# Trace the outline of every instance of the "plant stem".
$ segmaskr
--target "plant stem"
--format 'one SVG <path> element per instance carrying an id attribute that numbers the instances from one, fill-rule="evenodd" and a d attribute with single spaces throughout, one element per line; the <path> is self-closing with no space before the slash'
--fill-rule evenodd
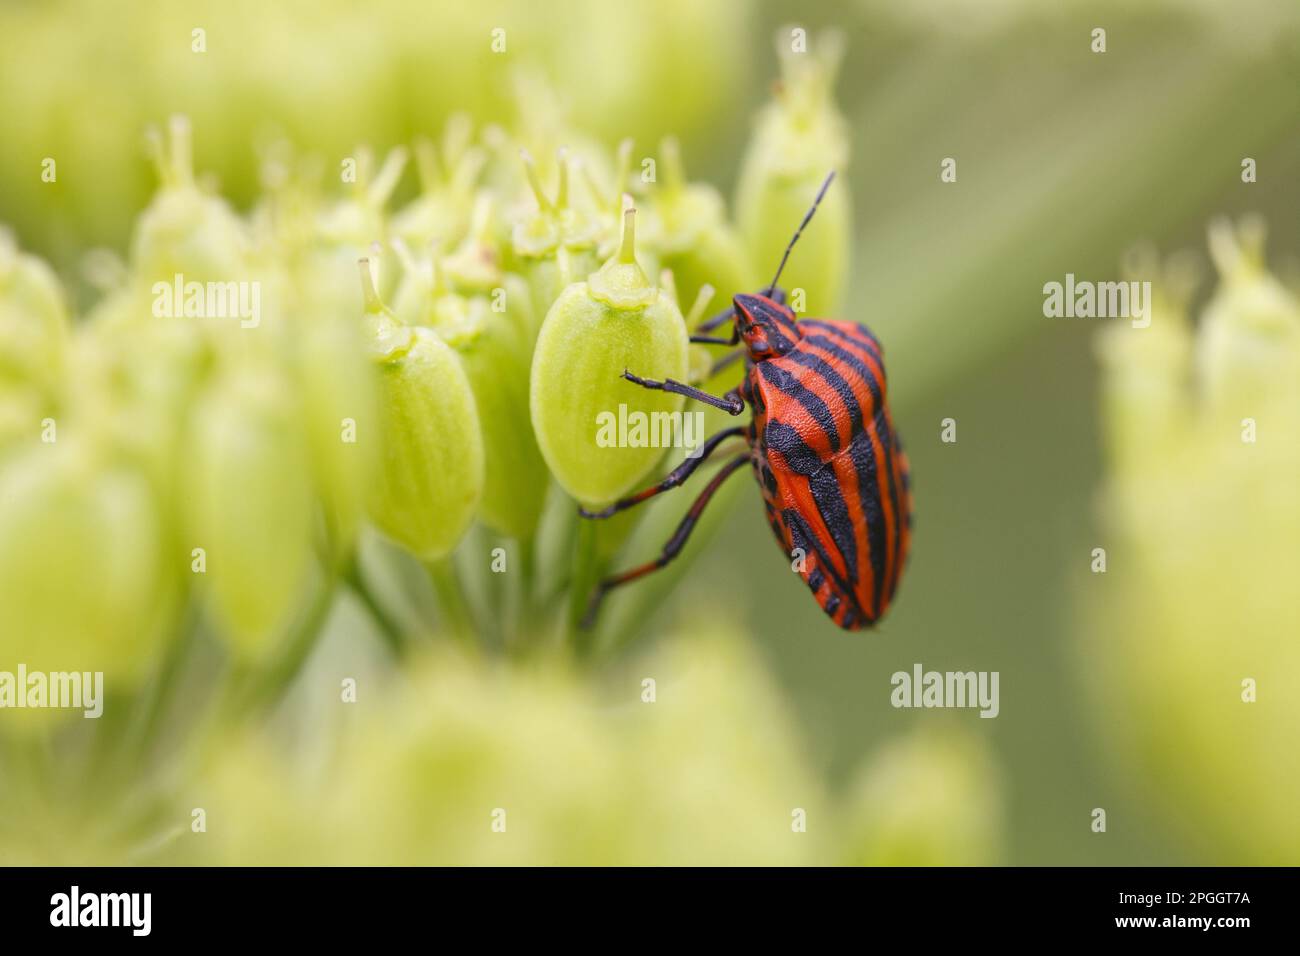
<path id="1" fill-rule="evenodd" d="M 295 624 L 283 644 L 281 653 L 270 667 L 254 677 L 243 699 L 251 711 L 260 711 L 275 703 L 302 669 L 316 645 L 333 604 L 339 578 L 331 572 L 320 585 L 312 602 Z"/>
<path id="2" fill-rule="evenodd" d="M 595 521 L 582 520 L 578 522 L 575 545 L 573 569 L 570 584 L 567 626 L 568 642 L 577 656 L 582 657 L 589 653 L 591 642 L 591 631 L 580 626 L 586 611 L 591 592 L 599 574 L 598 531 Z"/>
<path id="3" fill-rule="evenodd" d="M 122 763 L 129 773 L 134 773 L 145 759 L 154 744 L 178 677 L 184 672 L 186 664 L 198 638 L 199 614 L 186 593 L 179 600 L 173 622 L 173 634 L 165 649 L 157 670 L 146 691 L 136 700 L 121 741 Z"/>
<path id="4" fill-rule="evenodd" d="M 342 577 L 352 592 L 365 607 L 375 624 L 384 643 L 395 659 L 401 659 L 406 651 L 405 633 L 403 628 L 384 607 L 366 581 L 360 567 L 359 559 L 355 558 L 346 565 Z"/>
<path id="5" fill-rule="evenodd" d="M 475 647 L 477 640 L 477 629 L 456 568 L 451 558 L 447 557 L 424 563 L 436 596 L 440 613 L 451 637 L 466 647 Z"/>
<path id="6" fill-rule="evenodd" d="M 514 609 L 515 618 L 512 628 L 512 648 L 516 650 L 527 644 L 531 644 L 536 635 L 528 633 L 530 629 L 539 630 L 539 610 L 536 604 L 535 586 L 536 572 L 534 548 L 536 542 L 532 537 L 518 541 L 519 563 L 516 585 L 516 599 Z"/>

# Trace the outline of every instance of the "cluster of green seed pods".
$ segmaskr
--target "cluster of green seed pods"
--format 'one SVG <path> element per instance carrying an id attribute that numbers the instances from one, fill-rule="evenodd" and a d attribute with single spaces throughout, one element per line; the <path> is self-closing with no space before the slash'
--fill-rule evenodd
<path id="1" fill-rule="evenodd" d="M 117 682 L 138 682 L 169 642 L 201 620 L 242 667 L 262 667 L 299 647 L 292 639 L 336 584 L 351 585 L 380 618 L 361 564 L 383 538 L 391 558 L 429 565 L 440 601 L 473 553 L 466 536 L 543 575 L 513 600 L 527 612 L 556 606 L 553 594 L 591 582 L 570 569 L 580 507 L 602 507 L 657 477 L 690 450 L 610 435 L 604 420 L 681 413 L 682 397 L 637 386 L 624 373 L 728 390 L 740 369 L 713 376 L 714 355 L 688 338 L 707 311 L 726 308 L 730 295 L 760 286 L 756 241 L 734 223 L 718 190 L 686 178 L 678 142 L 670 136 L 643 158 L 629 138 L 611 149 L 565 122 L 555 103 L 523 83 L 530 106 L 513 129 L 454 116 L 439 136 L 377 154 L 363 147 L 335 159 L 303 155 L 282 142 L 263 146 L 262 196 L 244 214 L 194 169 L 195 134 L 180 116 L 148 136 L 160 186 L 135 223 L 124 259 L 102 250 L 86 261 L 96 300 L 77 310 L 51 269 L 0 237 L 0 647 L 85 649 Z M 746 160 L 742 186 L 778 220 L 757 238 L 788 233 L 808 177 L 825 175 L 825 158 L 796 169 L 772 147 L 779 123 L 812 121 L 818 131 L 835 127 L 820 66 L 799 98 L 769 108 Z M 81 567 L 75 592 L 54 601 L 42 580 Z M 601 546 L 607 561 L 636 523 L 629 515 Z M 818 299 L 832 299 L 833 278 L 806 280 Z M 75 631 L 86 620 L 96 620 L 93 637 Z M 843 249 L 816 253 L 842 263 Z"/>

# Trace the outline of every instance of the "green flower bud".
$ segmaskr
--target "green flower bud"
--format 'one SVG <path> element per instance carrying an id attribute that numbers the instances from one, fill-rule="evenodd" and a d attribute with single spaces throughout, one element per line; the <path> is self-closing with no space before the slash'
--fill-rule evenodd
<path id="1" fill-rule="evenodd" d="M 1212 222 L 1209 231 L 1210 252 L 1221 277 L 1221 284 L 1206 307 L 1198 344 L 1197 363 L 1210 407 L 1219 407 L 1228 416 L 1242 417 L 1283 389 L 1295 390 L 1300 383 L 1300 301 L 1268 271 L 1264 257 L 1265 225 L 1261 219 L 1246 219 L 1235 232 L 1227 220 Z"/>
<path id="2" fill-rule="evenodd" d="M 469 226 L 472 196 L 487 157 L 482 150 L 471 147 L 472 125 L 466 114 L 459 114 L 449 119 L 444 133 L 440 157 L 438 147 L 428 140 L 420 140 L 415 145 L 415 156 L 422 194 L 392 217 L 391 234 L 416 248 L 424 247 L 432 241 L 451 242 L 458 240 Z"/>
<path id="3" fill-rule="evenodd" d="M 457 352 L 473 390 L 484 446 L 485 478 L 480 510 L 486 524 L 518 540 L 531 538 L 540 517 L 549 480 L 529 419 L 529 380 L 531 329 L 529 291 L 519 276 L 503 276 L 496 266 L 495 252 L 488 237 L 490 213 L 486 199 L 477 205 L 473 233 L 457 252 L 426 270 L 409 260 L 396 315 L 409 324 L 429 325 Z"/>
<path id="4" fill-rule="evenodd" d="M 679 303 L 692 303 L 702 287 L 709 285 L 727 297 L 756 289 L 760 280 L 750 261 L 748 251 L 737 232 L 727 223 L 722 197 L 714 188 L 705 184 L 687 182 L 677 141 L 669 137 L 660 145 L 661 188 L 654 193 L 652 210 L 658 221 L 660 264 L 673 272 Z"/>
<path id="5" fill-rule="evenodd" d="M 433 305 L 433 326 L 460 356 L 473 389 L 483 434 L 486 470 L 482 504 L 483 518 L 491 527 L 521 540 L 530 538 L 540 516 L 549 479 L 529 421 L 529 354 L 504 315 L 492 312 L 489 300 L 481 296 L 468 299 L 457 296 L 444 296 Z"/>
<path id="6" fill-rule="evenodd" d="M 1128 281 L 1152 281 L 1149 328 L 1134 328 L 1131 323 L 1115 323 L 1102 330 L 1097 338 L 1097 354 L 1107 373 L 1101 395 L 1105 419 L 1112 424 L 1105 435 L 1111 466 L 1124 471 L 1153 459 L 1166 458 L 1185 441 L 1188 427 L 1194 418 L 1191 381 L 1193 337 L 1187 309 L 1200 277 L 1199 267 L 1187 256 L 1171 257 L 1163 267 L 1154 248 L 1140 247 L 1127 255 L 1122 277 Z"/>
<path id="7" fill-rule="evenodd" d="M 319 214 L 317 227 L 321 241 L 309 259 L 311 282 L 321 300 L 348 303 L 347 313 L 353 315 L 360 304 L 355 276 L 356 262 L 361 257 L 370 257 L 377 290 L 382 294 L 390 294 L 400 273 L 387 253 L 390 228 L 385 208 L 400 179 L 408 157 L 404 147 L 390 150 L 378 172 L 374 172 L 374 155 L 369 149 L 360 146 L 356 151 L 356 178 L 349 186 L 349 194 Z"/>
<path id="8" fill-rule="evenodd" d="M 302 323 L 297 333 L 296 377 L 302 397 L 313 474 L 325 513 L 329 553 L 334 560 L 340 560 L 349 553 L 362 519 L 378 450 L 377 436 L 362 434 L 362 424 L 375 421 L 375 372 L 364 351 L 365 337 L 353 321 L 341 321 L 324 310 L 311 321 Z"/>
<path id="9" fill-rule="evenodd" d="M 7 382 L 30 386 L 47 396 L 53 392 L 61 372 L 69 321 L 61 286 L 53 272 L 41 259 L 18 252 L 9 231 L 0 229 L 0 386 Z"/>
<path id="10" fill-rule="evenodd" d="M 425 561 L 442 557 L 454 548 L 474 518 L 484 487 L 484 448 L 479 418 L 470 382 L 455 352 L 431 328 L 403 326 L 381 303 L 370 276 L 368 265 L 363 259 L 362 276 L 372 357 L 379 369 L 377 428 L 381 447 L 379 471 L 369 503 L 370 518 L 380 530 Z"/>
<path id="11" fill-rule="evenodd" d="M 621 447 L 616 424 L 622 406 L 651 420 L 654 414 L 680 410 L 681 396 L 642 388 L 622 378 L 625 370 L 650 379 L 684 379 L 688 370 L 688 336 L 684 319 L 671 297 L 650 283 L 636 260 L 634 245 L 635 211 L 628 202 L 620 247 L 616 255 L 585 281 L 568 286 L 549 310 L 536 343 L 531 376 L 531 408 L 533 425 L 542 454 L 558 481 L 570 495 L 586 506 L 604 506 L 628 490 L 651 469 L 664 452 L 660 447 Z"/>
<path id="12" fill-rule="evenodd" d="M 50 444 L 35 443 L 6 461 L 0 472 L 0 659 L 36 670 L 104 671 L 108 681 L 136 679 L 144 672 L 161 633 L 156 616 L 160 591 L 160 533 L 149 483 L 134 471 L 106 463 L 99 454 L 71 435 Z"/>
<path id="13" fill-rule="evenodd" d="M 839 34 L 829 32 L 816 40 L 812 52 L 795 54 L 790 48 L 788 29 L 776 35 L 783 77 L 774 100 L 762 109 L 741 166 L 735 205 L 739 231 L 749 247 L 751 260 L 763 274 L 776 267 L 796 225 L 802 220 L 829 171 L 842 171 L 848 163 L 849 148 L 846 122 L 833 103 L 833 85 L 844 45 Z M 791 257 L 782 282 L 787 289 L 804 289 L 804 315 L 834 315 L 842 306 L 851 237 L 851 200 L 846 177 L 840 176 L 821 202 L 814 227 L 807 230 Z"/>
<path id="14" fill-rule="evenodd" d="M 317 224 L 325 241 L 358 250 L 366 248 L 373 242 L 386 240 L 388 228 L 384 210 L 400 179 L 408 158 L 407 150 L 401 147 L 390 150 L 377 174 L 373 172 L 374 156 L 368 148 L 357 148 L 355 179 L 350 184 L 349 195 L 322 213 Z"/>
<path id="15" fill-rule="evenodd" d="M 227 635 L 240 657 L 257 657 L 267 652 L 269 640 L 289 624 L 310 571 L 313 501 L 306 441 L 293 395 L 273 370 L 250 364 L 216 380 L 195 407 L 190 428 L 188 453 L 184 458 L 188 540 L 192 549 L 202 548 L 202 579 Z"/>
<path id="16" fill-rule="evenodd" d="M 541 320 L 564 290 L 598 268 L 597 251 L 601 225 L 596 219 L 571 204 L 569 193 L 570 163 L 566 155 L 558 158 L 559 180 L 556 197 L 553 201 L 546 196 L 532 158 L 525 152 L 523 158 L 529 182 L 537 202 L 538 211 L 516 223 L 512 238 L 512 248 L 530 288 L 533 315 Z"/>
<path id="17" fill-rule="evenodd" d="M 201 190 L 195 182 L 192 165 L 190 125 L 184 116 L 174 116 L 169 123 L 167 143 L 153 130 L 149 140 L 162 185 L 149 206 L 138 219 L 132 241 L 131 260 L 135 274 L 146 288 L 156 282 L 171 282 L 178 273 L 188 281 L 227 281 L 239 278 L 245 269 L 249 240 L 243 223 L 225 201 Z"/>
<path id="18" fill-rule="evenodd" d="M 97 436 L 117 454 L 147 474 L 163 496 L 170 498 L 175 490 L 175 464 L 180 458 L 186 425 L 194 397 L 210 375 L 213 365 L 213 348 L 188 319 L 162 320 L 128 306 L 136 300 L 129 292 L 103 303 L 93 319 L 78 326 L 69 349 L 67 382 L 61 399 L 68 425 Z"/>

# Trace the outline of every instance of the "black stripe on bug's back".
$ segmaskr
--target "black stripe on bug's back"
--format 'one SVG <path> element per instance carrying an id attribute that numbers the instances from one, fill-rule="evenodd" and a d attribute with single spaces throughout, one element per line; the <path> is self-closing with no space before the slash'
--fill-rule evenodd
<path id="1" fill-rule="evenodd" d="M 837 476 L 833 468 L 825 467 L 807 479 L 811 494 L 824 524 L 831 536 L 831 541 L 842 560 L 849 580 L 856 581 L 859 575 L 857 547 L 854 528 Z"/>
<path id="2" fill-rule="evenodd" d="M 764 433 L 764 449 L 779 452 L 785 460 L 787 468 L 797 474 L 806 476 L 814 474 L 825 464 L 815 451 L 807 445 L 799 431 L 787 423 L 776 420 L 769 420 Z"/>
<path id="3" fill-rule="evenodd" d="M 878 361 L 882 358 L 883 352 L 878 339 L 872 332 L 860 323 L 844 323 L 850 327 L 847 331 L 843 326 L 816 319 L 805 319 L 800 322 L 806 336 L 814 331 L 836 337 L 846 337 L 865 350 L 874 354 Z"/>
<path id="4" fill-rule="evenodd" d="M 841 445 L 838 429 L 835 424 L 832 412 L 823 398 L 800 381 L 786 369 L 772 363 L 761 363 L 755 367 L 766 382 L 801 405 L 824 435 L 828 446 L 833 452 L 838 451 Z"/>
<path id="5" fill-rule="evenodd" d="M 827 328 L 825 334 L 810 334 L 805 336 L 805 341 L 810 345 L 821 349 L 847 365 L 866 382 L 870 393 L 873 412 L 878 412 L 883 406 L 883 382 L 876 375 L 874 371 L 855 354 L 845 347 L 845 340 L 834 328 Z M 880 372 L 883 376 L 883 365 Z M 859 418 L 858 425 L 863 421 Z"/>
<path id="6" fill-rule="evenodd" d="M 844 404 L 849 415 L 851 430 L 850 434 L 856 434 L 863 426 L 863 412 L 851 383 L 842 376 L 831 366 L 816 354 L 805 350 L 797 349 L 784 356 L 786 361 L 799 365 L 815 373 L 831 388 Z"/>
<path id="7" fill-rule="evenodd" d="M 814 568 L 820 568 L 832 583 L 836 591 L 848 598 L 851 607 L 861 619 L 871 622 L 875 620 L 875 616 L 864 611 L 859 604 L 855 591 L 845 579 L 838 573 L 817 537 L 798 510 L 790 507 L 782 511 L 782 518 L 789 531 L 793 546 L 802 549 L 807 556 L 815 556 Z"/>
<path id="8" fill-rule="evenodd" d="M 805 441 L 798 430 L 785 422 L 770 420 L 765 433 L 767 448 L 781 454 L 789 470 L 806 479 L 819 513 L 833 538 L 827 545 L 833 545 L 839 553 L 851 579 L 856 581 L 859 573 L 856 542 L 853 537 L 853 524 L 836 474 Z M 875 481 L 875 463 L 868 437 L 863 431 L 853 441 L 850 452 L 858 483 L 857 493 L 867 520 L 868 558 L 873 570 L 873 583 L 877 589 L 883 576 L 885 544 L 883 519 L 879 507 L 879 496 Z M 873 604 L 873 611 L 879 604 L 877 599 Z"/>
<path id="9" fill-rule="evenodd" d="M 869 562 L 873 572 L 872 605 L 873 614 L 879 614 L 883 584 L 887 567 L 885 522 L 879 495 L 878 466 L 873 446 L 866 430 L 856 434 L 849 451 L 857 478 L 859 499 L 865 520 Z"/>
<path id="10" fill-rule="evenodd" d="M 858 478 L 858 493 L 866 521 L 871 564 L 873 569 L 873 609 L 878 616 L 883 599 L 891 599 L 897 576 L 892 570 L 899 558 L 902 540 L 900 497 L 894 474 L 893 432 L 884 408 L 881 384 L 870 366 L 844 345 L 850 343 L 871 353 L 863 339 L 850 339 L 843 330 L 824 323 L 808 322 L 808 326 L 819 333 L 806 335 L 804 340 L 808 345 L 831 355 L 867 386 L 873 412 L 870 423 L 880 445 L 879 462 L 860 410 L 854 421 L 854 438 L 850 451 Z M 885 507 L 894 518 L 895 532 L 893 550 L 888 549 Z M 884 468 L 886 502 L 881 502 L 880 468 Z"/>

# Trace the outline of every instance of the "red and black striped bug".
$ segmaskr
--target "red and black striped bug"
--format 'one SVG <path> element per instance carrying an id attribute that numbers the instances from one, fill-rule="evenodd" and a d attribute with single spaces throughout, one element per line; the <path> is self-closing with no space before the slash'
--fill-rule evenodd
<path id="1" fill-rule="evenodd" d="M 743 357 L 747 369 L 741 385 L 720 397 L 672 380 L 651 381 L 625 371 L 624 378 L 642 387 L 676 393 L 738 415 L 749 405 L 753 411 L 749 425 L 726 429 L 710 437 L 695 457 L 690 457 L 657 484 L 597 512 L 581 511 L 585 518 L 605 518 L 680 485 L 727 439 L 744 438 L 749 450 L 725 462 L 700 493 L 657 559 L 600 581 L 592 595 L 584 622 L 590 625 L 606 592 L 666 566 L 681 552 L 704 508 L 727 478 L 749 462 L 758 481 L 770 525 L 783 549 L 793 556 L 804 555 L 801 574 L 821 607 L 841 629 L 855 630 L 874 626 L 892 602 L 909 550 L 912 509 L 908 464 L 888 409 L 884 365 L 879 341 L 863 325 L 848 321 L 797 319 L 776 284 L 797 240 L 813 216 L 833 178 L 830 173 L 786 249 L 773 280 L 763 293 L 735 295 L 732 306 L 699 327 L 705 333 L 734 318 L 731 338 L 692 335 L 692 343 L 745 346 L 715 365 L 715 370 Z"/>

